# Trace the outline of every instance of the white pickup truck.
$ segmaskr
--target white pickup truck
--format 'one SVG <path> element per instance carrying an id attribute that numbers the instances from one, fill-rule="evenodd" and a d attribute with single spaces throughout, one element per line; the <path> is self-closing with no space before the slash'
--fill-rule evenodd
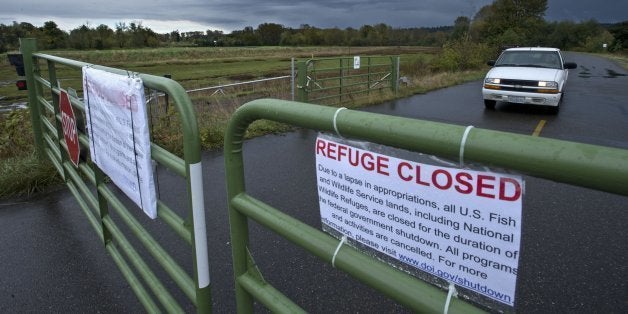
<path id="1" fill-rule="evenodd" d="M 553 48 L 525 47 L 527 48 L 512 48 L 504 50 L 496 61 L 489 61 L 487 64 L 493 67 L 486 75 L 482 90 L 485 107 L 489 109 L 494 109 L 497 102 L 538 105 L 551 107 L 554 112 L 558 112 L 568 75 L 568 69 L 576 69 L 577 63 L 565 62 L 559 49 Z"/>

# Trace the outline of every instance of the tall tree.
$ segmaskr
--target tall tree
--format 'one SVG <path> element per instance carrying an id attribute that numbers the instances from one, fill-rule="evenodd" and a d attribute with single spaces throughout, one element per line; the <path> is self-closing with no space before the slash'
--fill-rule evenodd
<path id="1" fill-rule="evenodd" d="M 114 31 L 106 25 L 102 24 L 95 29 L 95 49 L 108 49 L 112 48 L 115 44 Z"/>
<path id="2" fill-rule="evenodd" d="M 515 44 L 524 45 L 537 44 L 532 42 L 545 25 L 544 16 L 547 9 L 547 0 L 495 0 L 493 4 L 483 7 L 478 13 L 473 23 L 473 34 L 477 36 L 481 41 L 485 41 L 497 44 Z"/>
<path id="3" fill-rule="evenodd" d="M 123 48 L 127 47 L 128 37 L 128 31 L 127 33 L 128 28 L 124 22 L 120 22 L 115 24 L 115 38 L 118 48 Z"/>
<path id="4" fill-rule="evenodd" d="M 41 29 L 42 33 L 42 43 L 45 49 L 54 49 L 61 48 L 65 47 L 65 43 L 67 34 L 58 28 L 57 24 L 53 21 L 47 21 Z"/>
<path id="5" fill-rule="evenodd" d="M 328 29 L 324 30 L 323 29 L 323 33 L 324 41 L 325 45 L 336 46 L 340 46 L 344 44 L 346 39 L 345 38 L 343 31 L 336 27 Z"/>
<path id="6" fill-rule="evenodd" d="M 470 19 L 468 17 L 464 16 L 459 16 L 454 22 L 454 27 L 451 34 L 451 38 L 455 40 L 457 39 L 466 38 L 468 37 L 470 23 Z"/>
<path id="7" fill-rule="evenodd" d="M 84 24 L 79 27 L 75 29 L 71 30 L 69 38 L 70 44 L 72 48 L 77 49 L 92 49 L 94 46 L 93 39 L 89 25 Z"/>
<path id="8" fill-rule="evenodd" d="M 613 49 L 619 50 L 628 48 L 628 20 L 615 24 L 609 27 L 609 32 L 613 35 L 615 39 L 613 45 Z"/>
<path id="9" fill-rule="evenodd" d="M 234 45 L 243 46 L 254 46 L 259 45 L 260 41 L 256 34 L 254 29 L 250 26 L 246 26 L 243 30 L 237 31 L 232 32 L 231 36 L 234 40 Z"/>
<path id="10" fill-rule="evenodd" d="M 281 34 L 283 33 L 284 29 L 283 25 L 272 23 L 264 23 L 259 25 L 256 31 L 258 35 L 262 45 L 269 46 L 274 46 L 279 45 L 281 38 Z"/>

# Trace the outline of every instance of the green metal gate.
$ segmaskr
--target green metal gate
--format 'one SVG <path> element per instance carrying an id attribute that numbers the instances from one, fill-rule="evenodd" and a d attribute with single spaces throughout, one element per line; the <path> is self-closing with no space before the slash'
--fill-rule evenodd
<path id="1" fill-rule="evenodd" d="M 297 84 L 299 101 L 304 102 L 323 104 L 341 104 L 360 97 L 364 97 L 375 91 L 388 90 L 397 93 L 399 86 L 399 56 L 356 56 L 354 57 L 328 58 L 320 58 L 301 61 L 297 64 L 298 75 Z"/>
<path id="2" fill-rule="evenodd" d="M 186 181 L 188 205 L 181 208 L 172 208 L 157 199 L 157 216 L 179 237 L 178 241 L 190 247 L 193 267 L 192 274 L 179 264 L 148 231 L 150 222 L 142 224 L 132 211 L 127 208 L 124 201 L 106 183 L 106 175 L 89 160 L 83 159 L 76 168 L 68 158 L 59 108 L 60 88 L 56 69 L 61 66 L 80 70 L 86 63 L 36 52 L 36 41 L 32 39 L 20 39 L 21 49 L 24 59 L 32 121 L 38 153 L 50 159 L 85 213 L 89 221 L 99 235 L 108 251 L 142 304 L 148 312 L 160 312 L 183 313 L 185 309 L 162 282 L 151 266 L 162 267 L 159 271 L 167 274 L 199 313 L 211 313 L 211 297 L 207 250 L 201 162 L 201 149 L 195 112 L 185 90 L 177 83 L 169 79 L 145 74 L 137 74 L 143 81 L 145 87 L 166 93 L 180 115 L 183 138 L 183 159 L 154 143 L 150 143 L 152 159 L 162 166 L 181 176 Z M 83 115 L 85 111 L 84 103 L 78 97 L 70 97 L 72 107 Z M 113 73 L 127 75 L 128 71 L 89 64 L 94 68 Z M 85 133 L 79 132 L 80 147 L 89 152 L 88 138 Z M 42 62 L 47 69 L 48 79 L 41 76 Z M 147 252 L 153 257 L 147 260 L 140 252 Z M 185 213 L 187 217 L 183 219 L 177 211 Z M 140 250 L 132 245 L 141 242 Z M 127 238 L 130 233 L 134 238 Z"/>
<path id="3" fill-rule="evenodd" d="M 331 236 L 318 230 L 247 194 L 244 182 L 243 138 L 248 126 L 257 119 L 265 119 L 311 129 L 340 133 L 344 137 L 359 139 L 455 160 L 462 157 L 461 140 L 465 139 L 464 160 L 510 169 L 532 176 L 628 196 L 628 150 L 555 140 L 476 128 L 471 129 L 460 126 L 316 105 L 272 99 L 263 99 L 250 102 L 239 108 L 232 117 L 225 138 L 225 157 L 237 306 L 240 313 L 252 313 L 254 298 L 275 312 L 295 313 L 304 310 L 263 279 L 249 252 L 248 223 L 251 219 L 330 263 L 335 259 L 335 267 L 346 272 L 398 302 L 418 312 L 442 312 L 447 298 L 447 292 L 413 277 L 349 247 L 344 247 L 338 252 L 339 241 Z M 460 299 L 453 299 L 448 310 L 458 313 L 472 313 L 480 310 Z"/>

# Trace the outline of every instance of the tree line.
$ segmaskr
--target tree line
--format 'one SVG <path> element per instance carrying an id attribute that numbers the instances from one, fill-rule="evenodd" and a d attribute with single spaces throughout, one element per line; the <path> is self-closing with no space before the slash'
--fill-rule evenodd
<path id="1" fill-rule="evenodd" d="M 39 49 L 109 49 L 175 46 L 403 46 L 443 46 L 457 42 L 468 42 L 485 44 L 493 47 L 514 46 L 548 46 L 572 50 L 599 51 L 603 49 L 620 50 L 628 48 L 628 21 L 611 25 L 601 24 L 594 20 L 575 22 L 570 21 L 550 22 L 543 20 L 548 0 L 530 0 L 524 1 L 496 0 L 491 4 L 483 7 L 473 17 L 461 16 L 453 21 L 453 26 L 404 28 L 394 28 L 383 23 L 355 28 L 319 28 L 306 24 L 293 28 L 274 23 L 263 23 L 254 28 L 250 26 L 226 34 L 218 30 L 211 30 L 192 32 L 180 32 L 176 30 L 165 34 L 159 34 L 139 23 L 117 23 L 113 29 L 106 25 L 93 26 L 85 24 L 68 32 L 61 30 L 54 21 L 45 22 L 43 26 L 37 27 L 27 22 L 15 22 L 11 25 L 0 24 L 0 52 L 18 49 L 20 37 L 38 38 Z"/>
<path id="2" fill-rule="evenodd" d="M 15 22 L 11 25 L 0 24 L 0 52 L 17 49 L 21 37 L 38 38 L 39 49 L 104 49 L 137 48 L 169 46 L 304 46 L 376 46 L 401 45 L 439 46 L 446 41 L 451 30 L 451 26 L 428 28 L 417 28 L 395 29 L 385 24 L 365 25 L 358 29 L 350 28 L 343 29 L 335 28 L 322 29 L 305 24 L 297 28 L 291 28 L 275 23 L 264 23 L 255 28 L 248 26 L 241 30 L 236 30 L 228 34 L 218 30 L 183 32 L 177 30 L 164 34 L 158 34 L 140 23 L 118 23 L 114 30 L 103 24 L 98 26 L 83 25 L 68 32 L 61 30 L 54 21 L 46 21 L 42 27 L 37 27 L 27 22 Z"/>

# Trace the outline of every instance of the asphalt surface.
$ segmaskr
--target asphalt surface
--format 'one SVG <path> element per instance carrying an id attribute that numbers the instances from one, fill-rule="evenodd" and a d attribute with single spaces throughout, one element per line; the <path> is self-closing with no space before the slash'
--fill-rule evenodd
<path id="1" fill-rule="evenodd" d="M 526 191 L 523 208 L 521 254 L 517 284 L 516 309 L 519 313 L 593 312 L 628 313 L 628 198 L 539 179 L 526 177 Z M 92 312 L 115 313 L 139 312 L 144 311 L 69 192 L 62 188 L 29 200 L 3 201 L 0 205 L 0 312 Z M 568 91 L 559 114 L 555 115 L 536 107 L 498 103 L 496 110 L 485 110 L 481 98 L 481 82 L 474 82 L 364 109 L 368 111 L 526 134 L 531 134 L 545 120 L 539 136 L 628 149 L 628 73 L 605 59 L 587 55 L 569 53 L 566 60 L 579 63 L 579 68 L 570 71 Z M 307 310 L 316 313 L 384 312 L 407 312 L 402 307 L 271 233 L 251 223 L 251 251 L 265 278 Z M 316 132 L 303 130 L 281 135 L 266 136 L 247 141 L 244 150 L 248 193 L 320 229 L 313 151 Z M 203 158 L 204 179 L 214 312 L 235 313 L 222 152 L 207 152 Z M 181 180 L 162 169 L 157 172 L 160 199 L 172 206 L 185 207 L 187 202 Z M 191 268 L 189 251 L 165 231 L 160 221 L 148 223 L 158 239 L 187 269 Z"/>

